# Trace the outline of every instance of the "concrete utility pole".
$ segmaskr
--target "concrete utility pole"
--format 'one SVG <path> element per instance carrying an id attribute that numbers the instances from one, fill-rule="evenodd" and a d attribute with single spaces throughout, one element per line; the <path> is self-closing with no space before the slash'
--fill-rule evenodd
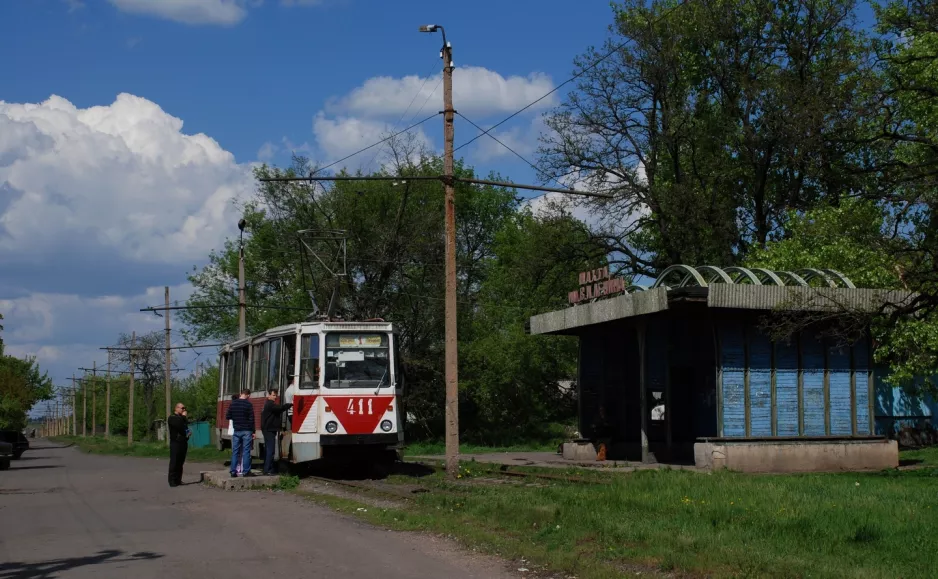
<path id="1" fill-rule="evenodd" d="M 72 426 L 71 430 L 73 436 L 77 436 L 77 396 L 74 375 L 73 376 L 73 385 L 71 391 L 71 402 Z"/>
<path id="2" fill-rule="evenodd" d="M 92 437 L 96 436 L 96 392 L 97 388 L 96 375 L 96 361 L 93 361 L 93 365 L 92 394 Z"/>
<path id="3" fill-rule="evenodd" d="M 133 429 L 134 407 L 134 385 L 135 363 L 135 330 L 132 334 L 132 339 L 130 353 L 130 375 L 129 390 L 128 429 L 128 446 L 133 445 Z"/>
<path id="4" fill-rule="evenodd" d="M 167 420 L 166 427 L 166 440 L 167 446 L 169 445 L 168 426 L 168 419 L 171 414 L 171 337 L 170 314 L 170 299 L 169 286 L 164 287 L 165 308 L 164 312 L 165 318 L 165 396 L 166 416 Z"/>
<path id="5" fill-rule="evenodd" d="M 83 417 L 82 432 L 81 436 L 86 438 L 87 432 L 87 387 L 85 381 L 81 380 L 82 385 L 83 403 Z M 74 379 L 74 373 L 73 375 L 73 381 Z"/>
<path id="6" fill-rule="evenodd" d="M 420 26 L 420 32 L 441 32 L 443 41 L 441 56 L 443 63 L 444 135 L 444 152 L 443 181 L 445 189 L 445 389 L 445 418 L 446 469 L 449 476 L 454 478 L 458 475 L 459 463 L 458 372 L 457 305 L 456 240 L 454 169 L 454 110 L 452 100 L 452 80 L 453 66 L 451 45 L 446 39 L 444 27 L 437 25 Z"/>
<path id="7" fill-rule="evenodd" d="M 245 281 L 244 258 L 243 232 L 247 222 L 243 218 L 239 220 L 238 225 L 240 231 L 239 242 L 239 276 L 238 287 L 239 295 L 238 299 L 239 317 L 239 339 L 244 339 L 246 335 L 246 298 Z"/>
<path id="8" fill-rule="evenodd" d="M 106 379 L 106 403 L 105 414 L 106 412 L 105 421 L 105 438 L 110 439 L 110 427 L 109 423 L 111 390 L 110 383 L 111 361 L 111 351 L 108 349 L 108 357 Z"/>

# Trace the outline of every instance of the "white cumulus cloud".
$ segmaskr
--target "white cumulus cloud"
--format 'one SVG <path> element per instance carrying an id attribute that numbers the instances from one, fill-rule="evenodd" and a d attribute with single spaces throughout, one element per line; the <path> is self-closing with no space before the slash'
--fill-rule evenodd
<path id="1" fill-rule="evenodd" d="M 393 130 L 391 123 L 372 119 L 342 116 L 335 118 L 328 118 L 324 113 L 320 112 L 313 118 L 313 132 L 320 151 L 329 159 L 338 159 L 346 156 L 383 139 L 391 134 Z M 368 150 L 360 155 L 358 159 L 350 160 L 350 164 L 354 165 L 356 161 L 360 164 L 365 164 L 371 159 L 385 151 L 379 146 Z M 431 139 L 419 128 L 412 131 L 417 145 L 425 147 L 432 147 Z"/>
<path id="2" fill-rule="evenodd" d="M 5 353 L 17 357 L 34 356 L 43 372 L 47 372 L 57 386 L 65 385 L 69 377 L 80 367 L 91 367 L 93 362 L 103 369 L 108 356 L 101 347 L 115 344 L 120 334 L 135 332 L 139 336 L 151 332 L 163 332 L 164 319 L 150 313 L 138 312 L 142 307 L 163 305 L 164 287 L 149 287 L 131 296 L 107 295 L 85 296 L 62 292 L 50 293 L 35 292 L 29 295 L 8 299 L 0 299 L 0 310 L 3 314 Z M 195 350 L 176 350 L 174 354 L 174 365 L 191 370 L 194 366 Z M 184 302 L 193 290 L 188 283 L 169 287 L 172 302 Z M 178 318 L 173 316 L 172 345 L 183 345 Z M 214 363 L 214 349 L 202 349 L 198 360 L 203 363 Z"/>
<path id="3" fill-rule="evenodd" d="M 244 19 L 247 13 L 243 1 L 239 0 L 108 0 L 122 12 L 151 16 L 192 25 L 213 25 L 230 26 L 238 23 Z"/>
<path id="4" fill-rule="evenodd" d="M 0 262 L 54 256 L 63 249 L 83 248 L 86 255 L 104 252 L 134 262 L 192 264 L 194 259 L 200 261 L 230 233 L 237 211 L 230 200 L 251 192 L 252 182 L 249 165 L 239 165 L 230 153 L 205 134 L 187 135 L 182 132 L 183 122 L 147 99 L 121 93 L 111 105 L 80 109 L 57 95 L 39 104 L 0 103 Z"/>
<path id="5" fill-rule="evenodd" d="M 483 67 L 468 66 L 455 68 L 453 75 L 453 90 L 454 108 L 468 116 L 482 117 L 495 114 L 510 114 L 541 97 L 554 88 L 552 80 L 545 74 L 536 72 L 525 76 L 505 76 Z M 388 117 L 402 114 L 410 108 L 411 115 L 415 113 L 423 103 L 427 103 L 423 110 L 430 114 L 440 109 L 442 96 L 441 73 L 428 79 L 414 75 L 397 78 L 385 76 L 371 78 L 345 96 L 330 103 L 327 111 L 367 117 Z M 531 111 L 557 105 L 556 95 L 552 95 L 531 108 Z"/>

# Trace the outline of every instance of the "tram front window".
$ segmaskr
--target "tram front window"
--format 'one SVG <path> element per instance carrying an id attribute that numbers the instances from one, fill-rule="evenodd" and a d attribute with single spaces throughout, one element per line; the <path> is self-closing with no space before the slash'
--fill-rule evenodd
<path id="1" fill-rule="evenodd" d="M 331 333 L 326 335 L 326 367 L 325 384 L 327 388 L 356 388 L 373 387 L 389 382 L 389 342 L 387 334 L 367 333 Z"/>

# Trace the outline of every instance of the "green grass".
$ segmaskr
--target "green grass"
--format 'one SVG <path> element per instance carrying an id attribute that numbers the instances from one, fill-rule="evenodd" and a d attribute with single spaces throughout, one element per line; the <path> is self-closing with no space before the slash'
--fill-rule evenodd
<path id="1" fill-rule="evenodd" d="M 414 495 L 413 506 L 406 509 L 373 509 L 359 511 L 348 501 L 323 500 L 342 510 L 395 529 L 425 531 L 454 536 L 466 543 L 512 559 L 525 559 L 584 579 L 622 576 L 625 571 L 677 571 L 711 577 L 921 577 L 933 575 L 938 564 L 938 499 L 938 469 L 860 474 L 778 475 L 755 476 L 724 472 L 705 474 L 682 471 L 641 471 L 631 474 L 579 473 L 585 477 L 604 480 L 604 484 L 586 485 L 537 481 L 535 486 L 472 483 L 485 467 L 464 464 L 464 478 L 457 484 L 448 483 L 439 473 L 420 479 L 432 492 Z M 413 484 L 416 479 L 396 476 L 388 480 Z"/>
<path id="2" fill-rule="evenodd" d="M 135 442 L 129 447 L 125 437 L 114 437 L 107 439 L 100 437 L 61 436 L 52 439 L 58 443 L 74 443 L 81 451 L 93 454 L 145 457 L 169 457 L 169 449 L 165 442 Z M 195 448 L 189 447 L 186 460 L 190 462 L 217 462 L 221 463 L 230 458 L 230 452 L 219 452 L 214 447 L 202 448 Z"/>
<path id="3" fill-rule="evenodd" d="M 558 444 L 552 443 L 530 443 L 507 446 L 500 446 L 494 447 L 469 444 L 460 444 L 460 454 L 479 454 L 509 452 L 553 452 L 557 450 Z M 404 452 L 405 456 L 432 456 L 445 454 L 445 442 L 417 442 L 406 445 Z"/>
<path id="4" fill-rule="evenodd" d="M 938 467 L 938 446 L 912 450 L 902 451 L 900 454 L 900 460 L 902 463 L 920 467 Z"/>

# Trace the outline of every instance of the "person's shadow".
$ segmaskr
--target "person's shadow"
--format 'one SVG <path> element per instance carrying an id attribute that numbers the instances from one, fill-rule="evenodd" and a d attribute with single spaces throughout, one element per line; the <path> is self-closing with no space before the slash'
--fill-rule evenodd
<path id="1" fill-rule="evenodd" d="M 18 562 L 0 563 L 0 579 L 54 579 L 58 573 L 81 567 L 112 563 L 129 562 L 162 558 L 162 554 L 147 552 L 139 552 L 123 556 L 124 552 L 116 549 L 102 550 L 90 556 L 59 559 L 32 563 Z"/>

